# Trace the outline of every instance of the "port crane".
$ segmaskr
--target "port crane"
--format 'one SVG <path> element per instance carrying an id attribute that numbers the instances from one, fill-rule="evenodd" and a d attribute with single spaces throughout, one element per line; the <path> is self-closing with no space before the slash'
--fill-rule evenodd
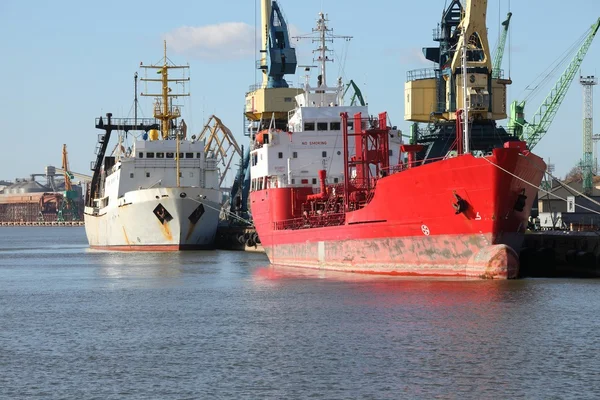
<path id="1" fill-rule="evenodd" d="M 287 25 L 282 13 L 277 2 L 273 1 L 271 5 L 268 32 L 266 45 L 267 49 L 260 51 L 266 54 L 261 59 L 259 68 L 265 73 L 267 80 L 267 87 L 272 88 L 285 88 L 290 87 L 284 77 L 287 74 L 294 74 L 297 65 L 295 49 L 291 48 Z"/>
<path id="2" fill-rule="evenodd" d="M 526 121 L 524 115 L 524 108 L 527 100 L 519 101 L 513 101 L 510 106 L 510 118 L 508 126 L 510 130 L 522 140 L 526 141 L 530 150 L 535 147 L 546 133 L 554 118 L 585 56 L 600 26 L 600 19 L 599 17 L 589 30 L 577 52 L 567 67 L 530 121 Z"/>
<path id="3" fill-rule="evenodd" d="M 247 220 L 248 212 L 247 201 L 249 190 L 249 168 L 248 168 L 250 156 L 249 149 L 244 150 L 244 146 L 240 146 L 229 128 L 222 123 L 221 119 L 214 115 L 211 115 L 197 139 L 205 141 L 205 153 L 214 153 L 217 160 L 217 164 L 221 164 L 224 168 L 221 172 L 220 185 L 223 189 L 223 184 L 228 171 L 233 168 L 233 160 L 239 157 L 240 163 L 230 190 L 229 205 L 229 215 L 235 214 Z"/>
<path id="4" fill-rule="evenodd" d="M 498 44 L 494 52 L 492 59 L 493 59 L 492 74 L 493 78 L 499 78 L 502 64 L 505 46 L 509 27 L 510 22 L 512 15 L 511 11 L 507 15 L 507 19 L 501 24 L 503 28 L 501 34 Z"/>
<path id="5" fill-rule="evenodd" d="M 288 114 L 294 107 L 293 99 L 297 95 L 302 93 L 304 89 L 290 87 L 284 76 L 295 74 L 297 65 L 296 50 L 291 44 L 286 20 L 277 1 L 265 0 L 260 0 L 261 10 L 261 43 L 260 58 L 257 62 L 257 68 L 262 72 L 262 82 L 251 86 L 246 96 L 245 115 L 248 125 L 248 131 L 246 135 L 252 140 L 258 131 L 272 127 L 283 130 L 287 129 Z M 242 212 L 247 212 L 247 205 L 250 181 L 250 171 L 249 164 L 251 147 L 249 144 L 243 153 L 239 169 L 231 191 L 231 208 L 239 204 Z M 240 200 L 236 200 L 236 196 L 241 196 Z"/>
<path id="6" fill-rule="evenodd" d="M 357 104 L 357 99 L 359 105 L 363 106 L 367 105 L 358 86 L 353 80 L 350 80 L 346 85 L 346 87 L 344 91 L 343 96 L 343 98 L 351 87 L 354 91 L 350 100 L 350 105 L 353 106 Z"/>
<path id="7" fill-rule="evenodd" d="M 78 192 L 73 189 L 71 180 L 74 179 L 74 175 L 70 171 L 68 163 L 68 156 L 66 144 L 63 144 L 62 157 L 62 169 L 64 172 L 64 183 L 65 189 L 63 193 L 63 198 L 57 217 L 57 221 L 65 221 L 65 218 L 69 218 L 76 221 L 79 217 L 79 211 L 77 203 L 79 196 Z"/>
<path id="8" fill-rule="evenodd" d="M 227 172 L 230 168 L 232 162 L 236 155 L 242 158 L 242 151 L 230 129 L 222 123 L 221 119 L 214 115 L 211 115 L 199 135 L 198 140 L 204 140 L 205 144 L 205 153 L 213 153 L 217 159 L 217 164 L 221 164 L 224 168 L 220 177 L 219 185 L 222 186 Z"/>

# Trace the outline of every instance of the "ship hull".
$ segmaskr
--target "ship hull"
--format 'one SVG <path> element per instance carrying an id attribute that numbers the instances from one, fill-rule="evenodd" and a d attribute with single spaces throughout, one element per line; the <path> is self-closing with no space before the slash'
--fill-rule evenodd
<path id="1" fill-rule="evenodd" d="M 492 279 L 509 279 L 517 277 L 519 269 L 518 257 L 513 247 L 501 244 L 489 245 L 492 241 L 491 235 L 443 235 L 428 237 L 392 237 L 327 241 L 313 241 L 306 237 L 304 242 L 296 242 L 292 244 L 282 244 L 265 247 L 265 251 L 273 264 L 356 273 L 405 276 L 458 277 Z"/>
<path id="2" fill-rule="evenodd" d="M 285 209 L 298 203 L 298 194 L 284 192 L 291 189 L 267 189 L 251 193 L 253 215 L 257 231 L 271 263 L 279 265 L 373 274 L 505 279 L 518 277 L 519 267 L 518 257 L 532 204 L 545 169 L 544 161 L 531 153 L 521 154 L 517 148 L 495 149 L 491 157 L 462 156 L 417 167 L 378 180 L 372 200 L 363 209 L 345 213 L 343 224 L 329 224 L 325 214 L 321 226 L 302 226 L 298 218 L 283 220 L 291 214 Z M 453 205 L 456 201 L 456 195 L 465 200 L 469 207 L 458 213 Z"/>
<path id="3" fill-rule="evenodd" d="M 217 229 L 220 204 L 220 194 L 218 190 L 193 187 L 167 188 L 159 187 L 128 192 L 119 199 L 119 203 L 111 205 L 99 210 L 86 207 L 84 215 L 86 234 L 91 248 L 108 250 L 129 251 L 171 251 L 209 249 L 213 248 Z"/>

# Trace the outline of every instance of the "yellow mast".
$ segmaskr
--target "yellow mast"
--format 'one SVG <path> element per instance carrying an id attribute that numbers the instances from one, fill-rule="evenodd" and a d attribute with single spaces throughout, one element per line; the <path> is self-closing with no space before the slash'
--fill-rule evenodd
<path id="1" fill-rule="evenodd" d="M 189 66 L 184 66 L 170 65 L 167 56 L 167 46 L 165 39 L 164 44 L 164 55 L 162 65 L 151 65 L 147 66 L 141 65 L 142 68 L 158 69 L 157 73 L 161 73 L 161 78 L 157 79 L 141 78 L 142 81 L 160 82 L 162 86 L 161 94 L 140 94 L 143 96 L 150 96 L 158 98 L 154 105 L 154 117 L 161 121 L 161 135 L 163 139 L 169 139 L 170 133 L 171 121 L 180 117 L 181 113 L 179 107 L 172 105 L 172 97 L 189 96 L 191 93 L 171 93 L 172 89 L 169 86 L 169 82 L 176 82 L 174 83 L 189 81 L 190 77 L 184 78 L 173 78 L 169 79 L 168 73 L 169 69 L 180 69 L 189 68 Z M 179 152 L 180 133 L 176 131 L 176 153 L 175 157 L 176 163 L 176 181 L 178 188 L 180 185 L 180 173 Z"/>

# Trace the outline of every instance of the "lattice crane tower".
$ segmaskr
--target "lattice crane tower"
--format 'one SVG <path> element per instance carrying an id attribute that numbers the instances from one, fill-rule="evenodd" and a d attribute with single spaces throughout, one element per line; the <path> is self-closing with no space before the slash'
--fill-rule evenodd
<path id="1" fill-rule="evenodd" d="M 582 162 L 583 182 L 583 187 L 585 195 L 589 195 L 592 193 L 593 183 L 593 167 L 594 167 L 593 152 L 593 87 L 599 82 L 595 76 L 580 76 L 580 82 L 583 87 L 584 95 L 583 136 L 583 158 Z"/>
<path id="2" fill-rule="evenodd" d="M 593 150 L 594 174 L 594 175 L 598 175 L 598 166 L 597 147 L 598 146 L 597 142 L 600 141 L 600 134 L 594 134 L 592 138 L 594 145 Z"/>

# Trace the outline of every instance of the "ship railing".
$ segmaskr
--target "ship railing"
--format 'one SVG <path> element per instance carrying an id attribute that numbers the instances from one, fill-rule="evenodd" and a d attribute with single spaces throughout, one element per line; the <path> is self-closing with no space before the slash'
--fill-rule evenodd
<path id="1" fill-rule="evenodd" d="M 144 159 L 136 158 L 134 168 L 176 168 L 176 159 Z M 197 169 L 201 167 L 200 159 L 180 159 L 179 162 L 180 168 L 192 168 Z M 208 169 L 212 169 L 216 168 L 216 163 L 206 159 L 206 163 L 205 165 Z"/>
<path id="2" fill-rule="evenodd" d="M 279 221 L 273 223 L 274 230 L 295 230 L 319 227 L 334 226 L 338 226 L 344 224 L 345 220 L 345 212 L 333 213 L 322 212 L 324 213 L 307 215 L 302 217 Z"/>
<path id="3" fill-rule="evenodd" d="M 412 70 L 407 72 L 407 82 L 412 81 L 426 79 L 436 78 L 439 73 L 439 69 L 435 68 L 425 68 L 421 69 Z"/>
<path id="4" fill-rule="evenodd" d="M 440 78 L 441 70 L 438 68 L 424 68 L 422 69 L 411 70 L 407 72 L 407 82 L 426 79 L 436 78 Z M 504 79 L 504 69 L 492 69 L 492 79 Z M 445 74 L 447 74 L 449 70 L 445 69 Z"/>
<path id="5" fill-rule="evenodd" d="M 304 226 L 304 222 L 303 218 L 294 218 L 292 219 L 291 219 L 279 221 L 274 222 L 273 225 L 274 230 L 289 230 L 300 229 Z"/>
<path id="6" fill-rule="evenodd" d="M 404 162 L 385 168 L 380 169 L 388 174 L 392 174 L 404 171 L 411 168 L 420 166 L 421 165 L 429 163 L 443 160 L 448 157 L 444 156 L 442 157 L 428 158 L 424 160 L 415 160 L 411 162 Z"/>
<path id="7" fill-rule="evenodd" d="M 154 128 L 157 129 L 160 127 L 160 121 L 154 118 L 111 118 L 111 124 L 113 127 L 113 129 L 125 131 L 132 130 L 146 130 Z M 108 121 L 104 118 L 100 117 L 95 119 L 95 124 L 97 128 L 102 128 Z"/>
<path id="8" fill-rule="evenodd" d="M 504 70 L 502 69 L 493 69 L 492 72 L 492 78 L 497 79 L 504 79 Z"/>
<path id="9" fill-rule="evenodd" d="M 258 83 L 260 84 L 255 84 L 249 85 L 248 93 L 256 91 L 262 88 L 267 88 L 267 85 L 262 83 Z M 295 88 L 294 86 L 294 82 L 292 81 L 286 81 L 288 85 L 288 88 Z"/>

